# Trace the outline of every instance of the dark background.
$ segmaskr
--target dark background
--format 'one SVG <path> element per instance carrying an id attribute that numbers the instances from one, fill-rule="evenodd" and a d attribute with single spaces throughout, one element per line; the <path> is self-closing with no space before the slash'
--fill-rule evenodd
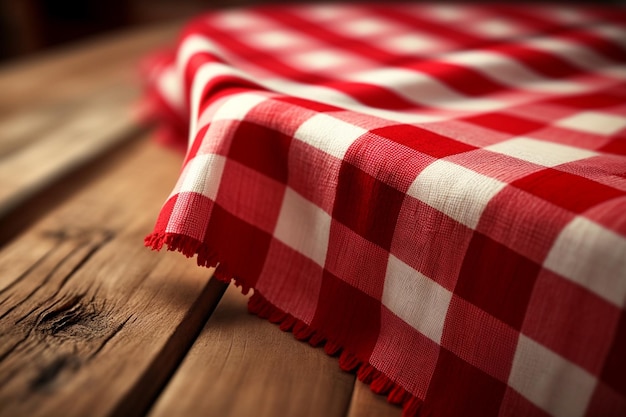
<path id="1" fill-rule="evenodd" d="M 187 18 L 204 10 L 264 3 L 263 0 L 53 0 L 0 0 L 0 61 L 5 61 L 73 41 L 121 28 Z"/>

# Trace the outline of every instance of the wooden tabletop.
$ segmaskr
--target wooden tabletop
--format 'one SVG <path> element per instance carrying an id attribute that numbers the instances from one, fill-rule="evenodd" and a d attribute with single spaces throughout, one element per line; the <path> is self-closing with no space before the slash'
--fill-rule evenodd
<path id="1" fill-rule="evenodd" d="M 177 178 L 183 156 L 152 142 L 150 129 L 137 125 L 132 108 L 138 97 L 137 62 L 146 52 L 175 40 L 180 23 L 125 32 L 0 67 L 0 297 L 0 416 L 260 416 L 399 416 L 402 412 L 338 367 L 337 360 L 281 331 L 278 327 L 247 313 L 246 299 L 238 290 L 211 279 L 211 271 L 177 253 L 154 253 L 143 247 L 143 237 L 150 232 L 159 210 Z"/>

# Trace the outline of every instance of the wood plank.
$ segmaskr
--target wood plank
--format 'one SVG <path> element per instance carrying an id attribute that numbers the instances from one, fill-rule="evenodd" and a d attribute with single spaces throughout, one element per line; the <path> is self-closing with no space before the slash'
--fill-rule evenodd
<path id="1" fill-rule="evenodd" d="M 402 411 L 401 407 L 388 403 L 385 397 L 386 396 L 378 395 L 371 391 L 370 387 L 360 381 L 356 380 L 349 409 L 346 417 L 401 417 Z"/>
<path id="2" fill-rule="evenodd" d="M 2 159 L 0 166 L 0 217 L 5 215 L 61 177 L 92 160 L 117 145 L 136 136 L 140 129 L 129 108 L 130 95 L 124 90 L 112 92 L 108 95 L 84 100 L 80 108 L 73 111 L 70 117 L 50 130 L 42 132 L 38 140 L 30 146 L 22 148 Z"/>
<path id="3" fill-rule="evenodd" d="M 33 224 L 59 206 L 80 190 L 90 187 L 91 183 L 110 167 L 114 166 L 127 157 L 127 153 L 136 146 L 136 142 L 142 138 L 141 134 L 133 140 L 122 142 L 108 151 L 101 154 L 93 160 L 60 177 L 56 182 L 52 181 L 49 185 L 26 200 L 16 209 L 8 212 L 6 216 L 0 217 L 0 249 Z"/>
<path id="4" fill-rule="evenodd" d="M 78 167 L 86 164 L 106 151 L 137 135 L 139 128 L 131 105 L 138 100 L 141 83 L 138 78 L 138 62 L 150 51 L 174 42 L 181 23 L 167 25 L 121 33 L 67 48 L 10 65 L 0 70 L 0 144 L 0 217 L 7 214 L 52 183 Z"/>
<path id="5" fill-rule="evenodd" d="M 322 349 L 312 348 L 309 344 L 297 341 L 292 334 L 283 332 L 275 325 L 247 313 L 246 298 L 240 294 L 238 289 L 231 285 L 182 364 L 150 413 L 150 417 L 188 416 L 225 417 L 255 416 L 262 417 L 289 416 L 344 416 L 348 408 L 355 377 L 339 369 L 336 358 L 329 357 Z"/>
<path id="6" fill-rule="evenodd" d="M 73 196 L 0 250 L 0 416 L 72 416 L 141 415 L 159 392 L 189 347 L 220 297 L 224 285 L 207 284 L 210 272 L 176 253 L 155 254 L 142 246 L 142 238 L 150 229 L 160 206 L 176 179 L 182 157 L 155 144 L 142 141 L 127 149 L 125 157 L 119 159 L 86 188 Z"/>
<path id="7" fill-rule="evenodd" d="M 124 31 L 115 34 L 73 45 L 12 63 L 0 67 L 0 89 L 3 93 L 0 97 L 0 124 L 8 127 L 0 130 L 0 156 L 13 151 L 20 146 L 28 146 L 31 141 L 38 140 L 45 131 L 54 128 L 59 121 L 67 118 L 72 112 L 81 108 L 87 99 L 104 95 L 113 90 L 128 90 L 127 94 L 136 96 L 142 83 L 139 79 L 138 64 L 150 51 L 166 47 L 174 42 L 183 23 L 177 22 L 170 24 Z"/>
<path id="8" fill-rule="evenodd" d="M 10 63 L 0 67 L 0 89 L 3 93 L 0 97 L 0 114 L 23 111 L 32 108 L 34 103 L 56 104 L 72 100 L 77 97 L 85 97 L 97 91 L 105 91 L 123 84 L 132 85 L 137 78 L 136 66 L 146 53 L 156 48 L 161 48 L 173 45 L 184 22 L 178 21 L 167 24 L 162 24 L 126 30 L 77 43 Z"/>

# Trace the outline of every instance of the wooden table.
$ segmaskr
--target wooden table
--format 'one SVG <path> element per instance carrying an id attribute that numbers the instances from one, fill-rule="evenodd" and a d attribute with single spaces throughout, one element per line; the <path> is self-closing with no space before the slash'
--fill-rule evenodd
<path id="1" fill-rule="evenodd" d="M 247 313 L 246 298 L 236 289 L 210 279 L 212 272 L 175 253 L 154 253 L 143 247 L 143 236 L 150 232 L 158 211 L 176 180 L 183 156 L 151 142 L 151 132 L 134 121 L 132 107 L 140 92 L 135 70 L 138 59 L 153 48 L 174 41 L 179 23 L 127 32 L 15 63 L 0 69 L 0 416 L 253 416 L 400 416 L 400 410 L 340 369 L 336 360 L 283 332 L 278 327 Z"/>

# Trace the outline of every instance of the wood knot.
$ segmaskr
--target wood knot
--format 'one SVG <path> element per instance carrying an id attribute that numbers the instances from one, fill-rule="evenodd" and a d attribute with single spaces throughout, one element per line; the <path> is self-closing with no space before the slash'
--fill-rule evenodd
<path id="1" fill-rule="evenodd" d="M 99 336 L 107 331 L 107 321 L 102 312 L 103 306 L 97 304 L 93 298 L 86 301 L 83 294 L 72 297 L 55 305 L 42 315 L 36 326 L 37 330 L 42 334 L 56 337 L 65 337 L 83 339 L 88 339 Z"/>

